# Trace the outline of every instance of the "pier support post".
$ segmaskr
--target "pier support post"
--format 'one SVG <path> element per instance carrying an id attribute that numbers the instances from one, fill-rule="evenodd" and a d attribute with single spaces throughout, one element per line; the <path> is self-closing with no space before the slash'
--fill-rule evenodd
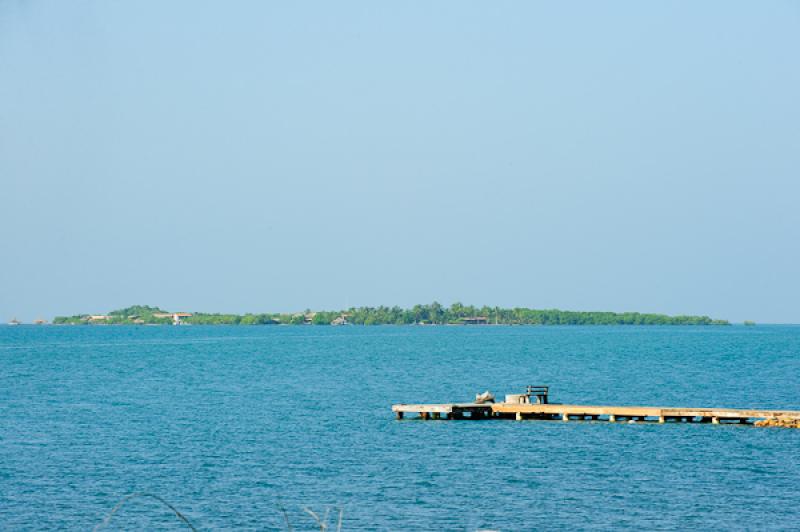
<path id="1" fill-rule="evenodd" d="M 717 417 L 712 417 L 712 424 L 719 424 L 720 422 L 719 418 Z"/>
<path id="2" fill-rule="evenodd" d="M 610 414 L 609 417 L 609 422 L 613 423 L 616 422 L 616 415 L 612 414 Z"/>
<path id="3" fill-rule="evenodd" d="M 569 421 L 569 414 L 567 413 L 563 413 L 562 416 L 562 420 L 566 422 Z"/>
<path id="4" fill-rule="evenodd" d="M 420 418 L 423 420 L 427 420 L 429 417 L 429 413 L 427 412 L 421 412 L 420 414 Z"/>
<path id="5" fill-rule="evenodd" d="M 398 411 L 397 413 L 396 411 L 396 419 L 398 420 L 402 420 L 404 416 L 404 414 L 402 411 Z"/>
<path id="6" fill-rule="evenodd" d="M 441 414 L 438 412 L 434 412 L 433 415 L 433 419 L 439 420 L 441 418 Z"/>
<path id="7" fill-rule="evenodd" d="M 515 416 L 515 420 L 518 421 L 522 421 L 523 419 L 522 413 L 520 412 L 516 412 Z"/>
<path id="8" fill-rule="evenodd" d="M 659 416 L 658 422 L 661 424 L 665 423 L 666 422 L 666 418 L 662 415 L 663 416 Z"/>

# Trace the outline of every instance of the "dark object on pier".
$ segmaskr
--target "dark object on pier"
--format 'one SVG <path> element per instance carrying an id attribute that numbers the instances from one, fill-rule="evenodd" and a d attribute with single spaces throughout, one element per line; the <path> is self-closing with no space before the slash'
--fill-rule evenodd
<path id="1" fill-rule="evenodd" d="M 530 403 L 541 404 L 548 404 L 549 386 L 540 386 L 528 385 L 526 394 L 528 397 Z M 532 396 L 536 398 L 536 401 L 531 400 Z"/>

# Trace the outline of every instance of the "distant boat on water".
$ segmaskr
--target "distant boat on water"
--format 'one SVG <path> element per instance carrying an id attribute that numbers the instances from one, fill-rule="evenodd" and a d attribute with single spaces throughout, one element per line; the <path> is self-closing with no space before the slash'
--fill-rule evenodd
<path id="1" fill-rule="evenodd" d="M 15 318 L 14 318 L 8 322 L 8 325 L 12 326 L 16 326 L 21 324 L 22 323 Z"/>

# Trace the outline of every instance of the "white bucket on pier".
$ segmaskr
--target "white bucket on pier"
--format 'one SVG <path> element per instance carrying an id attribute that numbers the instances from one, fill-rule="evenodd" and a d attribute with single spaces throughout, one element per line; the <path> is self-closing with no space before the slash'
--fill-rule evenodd
<path id="1" fill-rule="evenodd" d="M 530 404 L 530 399 L 527 394 L 507 394 L 505 397 L 505 402 L 515 404 Z"/>

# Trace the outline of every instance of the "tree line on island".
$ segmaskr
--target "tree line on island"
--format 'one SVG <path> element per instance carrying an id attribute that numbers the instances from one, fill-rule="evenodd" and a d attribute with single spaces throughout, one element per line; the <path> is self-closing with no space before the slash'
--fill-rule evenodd
<path id="1" fill-rule="evenodd" d="M 715 320 L 705 316 L 677 316 L 632 312 L 590 312 L 521 308 L 478 307 L 454 303 L 448 307 L 435 302 L 406 309 L 397 306 L 359 307 L 336 311 L 310 311 L 291 313 L 230 314 L 190 312 L 173 312 L 150 306 L 139 305 L 113 311 L 105 315 L 91 315 L 87 314 L 54 318 L 53 324 L 75 324 L 144 325 L 169 324 L 218 325 L 443 325 L 470 324 L 535 325 L 729 325 L 727 320 Z"/>

